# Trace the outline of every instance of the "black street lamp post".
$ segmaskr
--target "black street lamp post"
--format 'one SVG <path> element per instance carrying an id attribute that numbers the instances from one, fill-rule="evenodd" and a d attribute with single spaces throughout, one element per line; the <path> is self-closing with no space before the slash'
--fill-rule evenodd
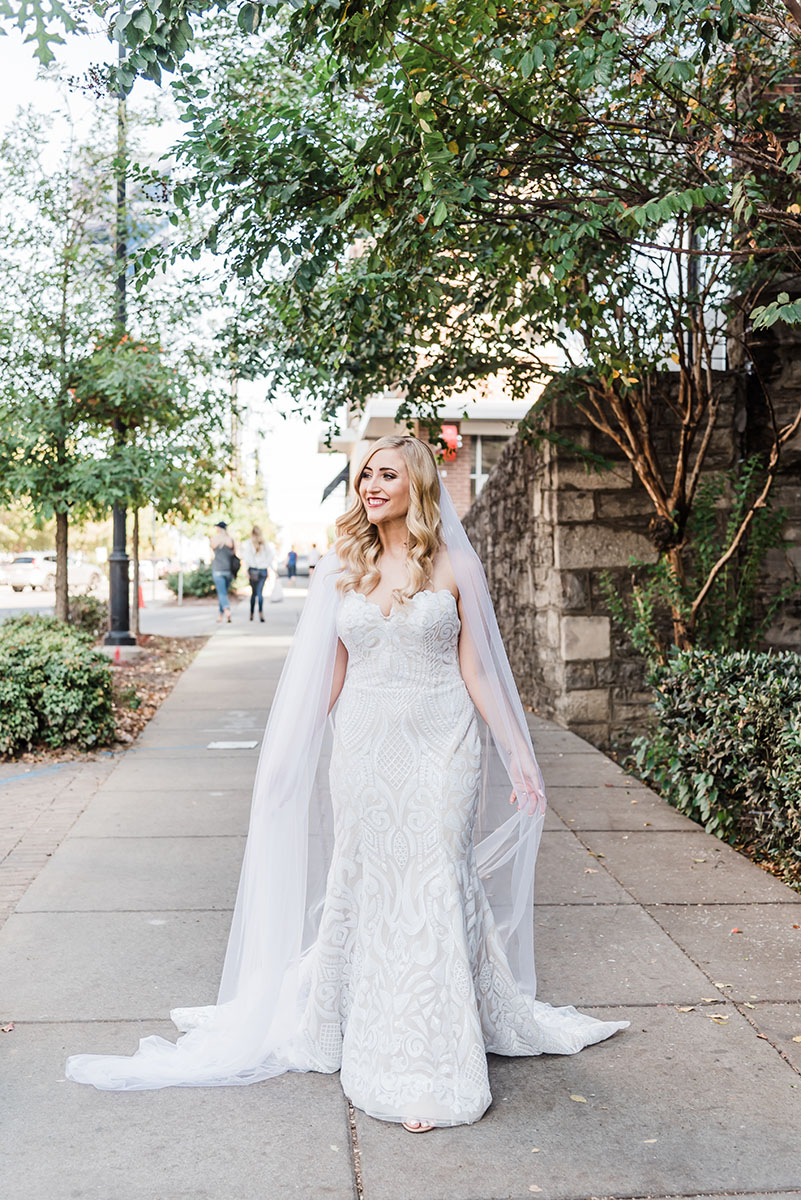
<path id="1" fill-rule="evenodd" d="M 129 558 L 126 551 L 126 507 L 116 502 L 112 509 L 113 531 L 113 546 L 109 557 L 110 611 L 110 628 L 104 644 L 113 646 L 136 645 L 136 638 L 130 634 Z M 116 323 L 120 338 L 124 334 L 127 321 L 126 298 L 127 245 L 126 183 L 126 101 L 121 87 L 118 99 L 118 126 L 116 184 L 116 235 L 115 254 L 117 267 L 116 284 Z M 125 432 L 123 422 L 117 417 L 114 422 L 115 445 L 123 440 Z M 124 60 L 124 50 L 121 42 L 119 48 L 119 62 Z"/>

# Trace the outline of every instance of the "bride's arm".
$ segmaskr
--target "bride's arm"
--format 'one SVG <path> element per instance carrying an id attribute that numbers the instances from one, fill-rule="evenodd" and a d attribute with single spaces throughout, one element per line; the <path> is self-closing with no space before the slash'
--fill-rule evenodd
<path id="1" fill-rule="evenodd" d="M 457 602 L 462 631 L 459 638 L 458 648 L 460 671 L 466 687 L 474 706 L 485 723 L 489 725 L 489 719 L 482 701 L 480 682 L 481 672 L 471 642 L 464 632 L 465 626 L 461 597 L 458 597 Z"/>
<path id="2" fill-rule="evenodd" d="M 478 713 L 493 732 L 501 747 L 509 757 L 513 784 L 510 803 L 521 805 L 521 797 L 535 795 L 541 791 L 538 767 L 533 759 L 530 745 L 520 729 L 513 713 L 509 711 L 502 689 L 489 685 L 473 640 L 469 635 L 469 627 L 455 575 L 447 554 L 440 553 L 435 562 L 431 587 L 451 590 L 456 597 L 461 626 L 458 648 L 460 671 L 469 695 Z M 534 812 L 537 806 L 535 802 L 530 802 L 530 812 Z"/>
<path id="3" fill-rule="evenodd" d="M 340 695 L 345 679 L 348 661 L 348 653 L 342 641 L 338 639 L 330 699 L 328 709 L 328 713 L 330 713 Z"/>
<path id="4" fill-rule="evenodd" d="M 538 791 L 538 769 L 534 763 L 527 767 L 530 757 L 530 751 L 517 729 L 516 722 L 511 719 L 507 722 L 498 721 L 498 712 L 490 714 L 489 710 L 497 706 L 497 701 L 493 701 L 492 691 L 484 688 L 484 675 L 472 642 L 466 631 L 466 623 L 463 613 L 461 598 L 457 601 L 462 630 L 459 640 L 458 650 L 461 675 L 474 706 L 485 723 L 493 728 L 492 714 L 496 717 L 494 728 L 505 728 L 511 744 L 505 748 L 512 762 L 520 764 L 522 769 L 518 779 L 513 772 L 513 787 L 509 803 L 521 807 L 521 796 L 530 796 Z M 533 814 L 537 809 L 537 804 L 530 800 L 529 812 Z"/>

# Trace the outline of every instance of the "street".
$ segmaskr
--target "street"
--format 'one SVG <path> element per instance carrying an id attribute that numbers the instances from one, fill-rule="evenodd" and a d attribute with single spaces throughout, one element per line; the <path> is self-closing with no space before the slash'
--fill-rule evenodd
<path id="1" fill-rule="evenodd" d="M 140 633 L 174 637 L 187 637 L 211 634 L 217 626 L 217 601 L 215 595 L 203 600 L 189 598 L 179 607 L 176 598 L 163 580 L 145 582 L 142 586 L 144 606 L 140 611 Z M 0 625 L 9 618 L 28 613 L 52 616 L 54 609 L 53 592 L 24 590 L 21 594 L 13 592 L 10 586 L 0 584 Z M 238 595 L 232 594 L 232 625 L 247 620 L 249 592 L 242 573 Z M 304 598 L 307 592 L 307 582 L 304 578 L 298 586 L 290 587 L 282 580 L 285 597 Z M 265 597 L 265 609 L 269 608 L 269 601 Z M 104 597 L 107 593 L 107 589 L 98 594 Z"/>
<path id="2" fill-rule="evenodd" d="M 29 613 L 34 613 L 42 615 L 52 615 L 54 602 L 53 592 L 25 590 L 20 593 L 15 593 L 9 585 L 0 584 L 0 625 L 9 618 Z"/>

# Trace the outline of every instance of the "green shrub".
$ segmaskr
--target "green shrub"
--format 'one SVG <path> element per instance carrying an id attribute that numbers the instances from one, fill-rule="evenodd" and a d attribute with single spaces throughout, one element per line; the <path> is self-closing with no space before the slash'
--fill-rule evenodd
<path id="1" fill-rule="evenodd" d="M 801 655 L 790 652 L 781 653 L 686 651 L 672 653 L 666 666 L 653 669 L 649 681 L 656 690 L 652 733 L 635 741 L 632 765 L 639 777 L 651 783 L 675 807 L 703 825 L 707 831 L 736 844 L 747 845 L 757 857 L 769 857 L 794 878 L 801 878 Z"/>
<path id="2" fill-rule="evenodd" d="M 95 641 L 109 628 L 109 607 L 108 602 L 88 593 L 68 596 L 69 623 L 76 629 L 87 634 Z"/>
<path id="3" fill-rule="evenodd" d="M 0 628 L 0 753 L 15 754 L 36 744 L 59 748 L 68 744 L 84 749 L 107 743 L 113 738 L 115 730 L 112 708 L 110 665 L 104 656 L 94 649 L 89 635 L 52 617 L 22 616 L 6 621 Z"/>
<path id="4" fill-rule="evenodd" d="M 190 572 L 184 572 L 183 583 L 183 595 L 188 596 L 205 597 L 215 594 L 216 590 L 210 565 L 201 564 Z M 168 588 L 178 594 L 178 572 L 173 572 L 168 575 L 166 580 Z"/>

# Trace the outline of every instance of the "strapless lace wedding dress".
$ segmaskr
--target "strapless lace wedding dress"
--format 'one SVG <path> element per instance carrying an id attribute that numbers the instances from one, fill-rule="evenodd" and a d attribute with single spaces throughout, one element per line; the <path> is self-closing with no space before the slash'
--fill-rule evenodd
<path id="1" fill-rule="evenodd" d="M 379 607 L 358 593 L 348 592 L 339 607 L 338 634 L 349 652 L 347 674 L 336 711 L 330 779 L 336 838 L 319 935 L 307 959 L 306 996 L 300 1030 L 285 1054 L 290 1068 L 330 1072 L 341 1070 L 342 1089 L 356 1107 L 386 1121 L 419 1120 L 439 1127 L 477 1121 L 491 1103 L 486 1052 L 515 1056 L 575 1052 L 614 1033 L 627 1023 L 598 1021 L 571 1008 L 553 1008 L 522 993 L 513 976 L 475 865 L 472 839 L 481 773 L 481 749 L 475 710 L 460 673 L 458 657 L 459 617 L 451 592 L 425 590 L 384 616 Z"/>

